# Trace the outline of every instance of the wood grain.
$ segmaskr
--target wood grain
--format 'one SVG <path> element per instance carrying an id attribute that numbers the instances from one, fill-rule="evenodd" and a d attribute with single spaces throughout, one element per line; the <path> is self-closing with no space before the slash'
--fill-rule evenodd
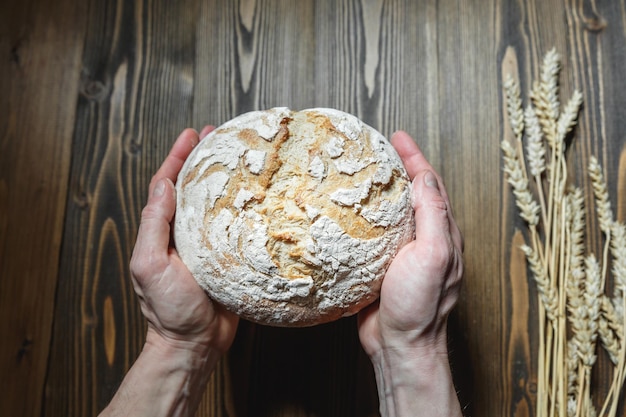
<path id="1" fill-rule="evenodd" d="M 124 375 L 142 347 L 145 329 L 132 288 L 127 267 L 138 224 L 138 216 L 144 203 L 149 179 L 167 153 L 172 140 L 183 127 L 189 125 L 193 98 L 193 30 L 195 17 L 194 4 L 181 2 L 179 8 L 169 10 L 166 2 L 94 2 L 90 6 L 82 69 L 81 92 L 78 101 L 68 205 L 64 235 L 67 242 L 63 250 L 60 270 L 65 279 L 59 283 L 57 305 L 47 389 L 49 394 L 45 408 L 55 415 L 94 415 L 108 403 Z"/>
<path id="2" fill-rule="evenodd" d="M 0 199 L 0 351 L 0 393 L 0 416 L 26 416 L 40 414 L 49 355 L 50 340 L 53 321 L 55 288 L 57 284 L 59 255 L 62 242 L 73 131 L 75 122 L 76 84 L 79 74 L 83 37 L 83 5 L 73 1 L 60 1 L 53 4 L 41 4 L 35 1 L 7 1 L 0 6 L 0 89 Z M 69 25 L 74 31 L 64 30 Z"/>
<path id="3" fill-rule="evenodd" d="M 499 143 L 509 132 L 503 109 L 502 79 L 512 71 L 522 84 L 524 100 L 546 52 L 554 46 L 562 56 L 561 93 L 565 101 L 576 87 L 584 93 L 584 107 L 569 152 L 571 178 L 592 195 L 583 169 L 590 155 L 597 155 L 604 168 L 615 214 L 626 221 L 626 149 L 624 144 L 626 96 L 626 2 L 589 0 L 299 0 L 181 0 L 81 0 L 23 0 L 0 4 L 0 273 L 0 393 L 0 416 L 95 416 L 109 400 L 142 347 L 146 328 L 131 287 L 128 264 L 150 179 L 181 129 L 221 123 L 243 112 L 283 105 L 294 108 L 333 107 L 355 114 L 387 135 L 400 128 L 410 133 L 445 180 L 457 220 L 465 236 L 465 283 L 460 303 L 450 319 L 451 361 L 459 395 L 467 415 L 533 416 L 536 396 L 536 296 L 518 248 L 526 233 L 502 174 Z M 359 345 L 354 317 L 311 329 L 275 329 L 242 322 L 233 347 L 214 372 L 197 416 L 378 416 L 378 403 L 371 365 Z M 602 353 L 593 379 L 600 395 L 606 391 L 610 375 L 609 361 Z M 587 229 L 594 250 L 601 246 L 596 223 L 590 221 Z"/>

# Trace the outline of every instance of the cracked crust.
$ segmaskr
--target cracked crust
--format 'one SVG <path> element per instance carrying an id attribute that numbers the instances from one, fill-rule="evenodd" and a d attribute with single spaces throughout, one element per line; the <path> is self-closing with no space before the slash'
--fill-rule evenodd
<path id="1" fill-rule="evenodd" d="M 385 271 L 398 250 L 413 238 L 415 226 L 410 200 L 410 181 L 396 152 L 382 135 L 353 116 L 333 109 L 313 109 L 293 111 L 283 107 L 247 113 L 224 124 L 209 134 L 192 152 L 179 175 L 177 186 L 177 213 L 174 226 L 174 238 L 179 254 L 198 282 L 211 297 L 244 318 L 259 323 L 280 326 L 307 326 L 323 323 L 354 314 L 377 298 Z"/>

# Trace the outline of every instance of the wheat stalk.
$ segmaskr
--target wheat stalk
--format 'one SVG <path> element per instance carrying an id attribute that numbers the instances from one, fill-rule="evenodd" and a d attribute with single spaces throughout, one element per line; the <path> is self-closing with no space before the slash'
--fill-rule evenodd
<path id="1" fill-rule="evenodd" d="M 568 167 L 565 150 L 566 138 L 575 127 L 582 102 L 582 94 L 576 90 L 561 110 L 558 77 L 561 57 L 552 49 L 543 59 L 538 82 L 534 83 L 529 95 L 531 103 L 523 111 L 519 83 L 509 75 L 505 80 L 506 111 L 515 139 L 515 145 L 505 140 L 501 144 L 505 177 L 511 187 L 520 216 L 528 226 L 528 243 L 521 246 L 537 290 L 539 301 L 539 333 L 538 392 L 535 414 L 539 417 L 576 417 L 615 416 L 626 373 L 626 318 L 626 226 L 614 220 L 607 186 L 602 169 L 596 158 L 590 157 L 588 171 L 593 190 L 598 223 L 604 236 L 604 250 L 601 257 L 586 253 L 586 227 L 584 197 L 581 188 L 568 186 Z M 612 385 L 599 413 L 593 402 L 591 373 L 597 359 L 597 343 L 603 347 L 614 365 Z M 603 292 L 610 274 L 614 289 L 613 298 Z"/>

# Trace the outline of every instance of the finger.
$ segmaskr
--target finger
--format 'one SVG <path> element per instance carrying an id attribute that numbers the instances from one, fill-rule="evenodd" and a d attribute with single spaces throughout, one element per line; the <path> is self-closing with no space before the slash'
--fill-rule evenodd
<path id="1" fill-rule="evenodd" d="M 174 185 L 169 178 L 162 178 L 156 182 L 147 204 L 143 210 L 136 242 L 131 261 L 131 270 L 136 277 L 151 276 L 153 271 L 161 271 L 168 262 L 170 237 L 170 225 L 173 218 L 176 206 Z"/>
<path id="2" fill-rule="evenodd" d="M 433 172 L 438 182 L 438 186 L 443 197 L 447 200 L 448 198 L 442 179 L 428 161 L 415 141 L 405 131 L 397 131 L 392 135 L 391 142 L 399 155 L 411 180 L 414 179 L 418 172 L 428 170 Z"/>
<path id="3" fill-rule="evenodd" d="M 414 179 L 418 172 L 428 170 L 433 172 L 437 180 L 437 184 L 440 193 L 448 205 L 448 209 L 450 221 L 454 221 L 452 214 L 452 209 L 446 189 L 443 181 L 428 161 L 415 141 L 405 131 L 396 131 L 391 138 L 391 142 L 399 155 L 411 180 Z"/>
<path id="4" fill-rule="evenodd" d="M 204 139 L 208 134 L 214 130 L 215 130 L 215 127 L 211 125 L 206 125 L 201 131 L 199 135 L 200 140 Z"/>
<path id="5" fill-rule="evenodd" d="M 427 160 L 414 140 L 406 132 L 398 131 L 391 136 L 391 142 L 401 159 L 412 181 L 419 171 L 428 170 L 435 171 L 431 165 Z"/>
<path id="6" fill-rule="evenodd" d="M 193 149 L 199 142 L 199 138 L 198 134 L 195 130 L 188 128 L 183 131 L 178 137 L 171 149 L 168 155 L 161 166 L 152 179 L 149 190 L 150 194 L 152 194 L 155 184 L 161 179 L 166 178 L 174 183 L 185 161 Z"/>

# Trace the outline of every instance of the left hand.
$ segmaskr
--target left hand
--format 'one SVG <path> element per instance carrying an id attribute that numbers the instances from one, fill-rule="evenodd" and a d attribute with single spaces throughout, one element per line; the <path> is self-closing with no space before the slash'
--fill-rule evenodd
<path id="1" fill-rule="evenodd" d="M 191 129 L 186 129 L 179 136 L 166 159 L 151 181 L 148 202 L 142 212 L 140 225 L 136 243 L 130 263 L 131 274 L 135 291 L 139 298 L 142 312 L 148 321 L 148 329 L 147 342 L 167 343 L 170 347 L 188 349 L 204 354 L 214 349 L 223 354 L 231 345 L 235 335 L 238 322 L 238 317 L 212 302 L 197 283 L 178 255 L 171 243 L 171 224 L 176 208 L 175 188 L 174 184 L 184 162 L 198 142 L 215 128 L 207 125 L 200 134 Z"/>

